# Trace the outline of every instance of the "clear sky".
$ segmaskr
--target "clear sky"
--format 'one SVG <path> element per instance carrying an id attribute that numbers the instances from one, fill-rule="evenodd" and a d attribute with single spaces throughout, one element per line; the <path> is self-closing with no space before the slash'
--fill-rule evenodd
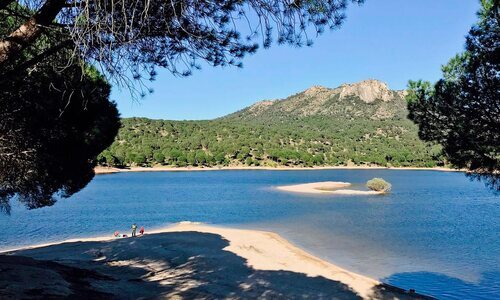
<path id="1" fill-rule="evenodd" d="M 165 71 L 160 71 L 156 81 L 150 84 L 154 93 L 139 101 L 132 101 L 128 91 L 113 88 L 112 99 L 117 102 L 122 117 L 133 116 L 175 120 L 194 119 L 211 119 L 236 111 L 261 100 L 283 98 L 316 85 L 335 87 L 343 83 L 349 83 L 371 78 L 384 81 L 393 89 L 404 89 L 409 79 L 424 79 L 434 81 L 441 77 L 440 66 L 456 53 L 462 51 L 466 34 L 475 20 L 479 3 L 475 0 L 366 0 L 363 6 L 352 5 L 348 8 L 346 21 L 339 30 L 327 32 L 315 39 L 312 47 L 295 48 L 273 45 L 270 50 L 261 48 L 256 54 L 244 58 L 242 70 L 234 67 L 216 68 L 205 66 L 188 78 L 178 78 Z"/>

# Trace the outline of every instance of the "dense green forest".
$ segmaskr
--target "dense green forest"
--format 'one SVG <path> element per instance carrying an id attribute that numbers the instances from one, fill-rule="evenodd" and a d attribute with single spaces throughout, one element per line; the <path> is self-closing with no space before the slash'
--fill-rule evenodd
<path id="1" fill-rule="evenodd" d="M 150 166 L 154 165 L 187 166 L 301 166 L 309 167 L 318 166 L 363 165 L 432 167 L 443 164 L 439 146 L 431 146 L 419 140 L 416 126 L 406 118 L 406 110 L 403 98 L 394 96 L 390 101 L 378 100 L 368 103 L 354 96 L 339 98 L 339 89 L 328 89 L 311 94 L 309 90 L 279 101 L 267 102 L 264 108 L 258 103 L 246 109 L 219 119 L 203 121 L 180 121 L 154 120 L 143 118 L 130 118 L 122 119 L 122 126 L 114 143 L 98 157 L 99 164 L 110 166 Z M 299 108 L 293 103 L 300 103 Z"/>

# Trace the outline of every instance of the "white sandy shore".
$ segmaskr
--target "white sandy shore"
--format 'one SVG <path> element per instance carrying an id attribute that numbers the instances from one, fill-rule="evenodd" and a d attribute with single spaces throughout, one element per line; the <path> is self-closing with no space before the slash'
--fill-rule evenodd
<path id="1" fill-rule="evenodd" d="M 257 270 L 284 270 L 307 274 L 309 276 L 322 276 L 326 278 L 342 282 L 350 287 L 364 298 L 368 298 L 373 288 L 381 282 L 370 278 L 344 269 L 314 256 L 295 246 L 275 233 L 263 231 L 225 228 L 194 224 L 180 224 L 166 230 L 169 231 L 194 231 L 218 234 L 229 241 L 229 246 L 223 249 L 234 253 L 246 259 L 248 265 Z"/>
<path id="2" fill-rule="evenodd" d="M 96 174 L 107 174 L 125 172 L 160 172 L 193 171 L 204 171 L 227 170 L 264 170 L 287 171 L 297 171 L 320 170 L 351 170 L 349 169 L 358 170 L 366 170 L 370 169 L 381 170 L 428 170 L 433 171 L 456 172 L 461 172 L 464 170 L 459 170 L 439 167 L 433 168 L 403 167 L 390 167 L 368 166 L 335 166 L 313 167 L 286 167 L 282 166 L 278 167 L 256 167 L 240 166 L 218 167 L 177 167 L 165 166 L 143 167 L 139 167 L 119 168 L 98 166 L 94 169 Z"/>
<path id="3" fill-rule="evenodd" d="M 354 291 L 364 298 L 370 298 L 375 286 L 379 286 L 380 282 L 365 276 L 351 272 L 314 256 L 293 245 L 275 233 L 262 231 L 235 229 L 211 226 L 188 222 L 182 222 L 177 225 L 150 232 L 144 236 L 160 233 L 195 232 L 217 234 L 228 241 L 229 245 L 222 250 L 231 252 L 245 259 L 248 266 L 256 270 L 267 270 L 271 271 L 278 270 L 288 271 L 305 274 L 310 277 L 321 276 L 328 279 L 338 281 L 348 286 Z M 135 240 L 130 238 L 96 237 L 92 238 L 68 240 L 63 242 L 36 246 L 20 249 L 9 253 L 24 255 L 26 249 L 34 249 L 29 251 L 35 251 L 41 247 L 51 245 L 60 245 L 60 253 L 55 253 L 57 247 L 51 247 L 50 255 L 61 258 L 64 262 L 64 256 L 70 255 L 73 259 L 83 255 L 84 244 L 76 243 L 73 247 L 69 242 L 93 242 L 98 241 Z M 133 245 L 133 243 L 128 243 L 121 246 L 120 252 L 128 252 L 134 249 L 125 249 L 126 245 Z M 134 267 L 134 262 L 127 261 L 128 265 Z M 137 261 L 137 268 L 141 268 L 141 262 Z M 148 239 L 141 239 L 136 242 L 146 242 Z M 111 262 L 118 265 L 126 262 Z M 207 253 L 211 251 L 207 245 Z M 67 254 L 69 248 L 72 254 Z M 77 245 L 81 245 L 81 251 Z M 153 248 L 158 245 L 149 246 Z M 221 264 L 226 263 L 221 260 Z M 152 266 L 154 263 L 149 262 Z"/>
<path id="4" fill-rule="evenodd" d="M 284 186 L 278 186 L 277 189 L 283 191 L 301 193 L 324 194 L 352 195 L 375 195 L 382 194 L 385 192 L 375 191 L 365 191 L 359 190 L 341 189 L 345 187 L 351 186 L 351 184 L 346 182 L 339 182 L 327 181 L 325 182 L 318 182 L 301 184 Z"/>

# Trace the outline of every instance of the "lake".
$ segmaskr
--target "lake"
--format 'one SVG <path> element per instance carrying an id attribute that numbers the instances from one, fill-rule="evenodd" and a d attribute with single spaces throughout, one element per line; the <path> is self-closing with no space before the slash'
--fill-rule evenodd
<path id="1" fill-rule="evenodd" d="M 315 170 L 293 171 L 239 170 L 185 172 L 146 172 L 99 175 L 83 190 L 69 199 L 62 200 L 52 207 L 29 211 L 15 204 L 11 216 L 0 215 L 0 250 L 79 237 L 110 235 L 116 230 L 128 233 L 131 224 L 135 222 L 147 230 L 186 220 L 226 226 L 275 231 L 295 244 L 318 256 L 350 270 L 376 278 L 388 283 L 445 299 L 492 299 L 500 296 L 500 197 L 484 187 L 483 183 L 469 181 L 462 173 L 412 170 Z M 358 196 L 293 194 L 276 190 L 274 186 L 321 181 L 345 181 L 360 185 L 374 177 L 381 177 L 393 184 L 389 195 Z"/>

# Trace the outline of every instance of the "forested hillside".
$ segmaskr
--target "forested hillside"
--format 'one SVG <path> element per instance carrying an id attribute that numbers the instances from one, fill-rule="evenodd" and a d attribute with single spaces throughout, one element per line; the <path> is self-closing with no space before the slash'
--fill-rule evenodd
<path id="1" fill-rule="evenodd" d="M 99 156 L 99 164 L 113 166 L 148 165 L 194 166 L 234 166 L 238 165 L 257 166 L 309 166 L 365 165 L 430 167 L 442 164 L 439 148 L 428 146 L 418 139 L 416 126 L 405 118 L 407 114 L 403 91 L 390 91 L 387 86 L 379 81 L 371 80 L 332 89 L 313 87 L 303 92 L 282 100 L 259 102 L 245 109 L 222 118 L 206 121 L 181 121 L 153 120 L 142 118 L 128 118 L 122 120 L 122 127 L 114 143 Z"/>

